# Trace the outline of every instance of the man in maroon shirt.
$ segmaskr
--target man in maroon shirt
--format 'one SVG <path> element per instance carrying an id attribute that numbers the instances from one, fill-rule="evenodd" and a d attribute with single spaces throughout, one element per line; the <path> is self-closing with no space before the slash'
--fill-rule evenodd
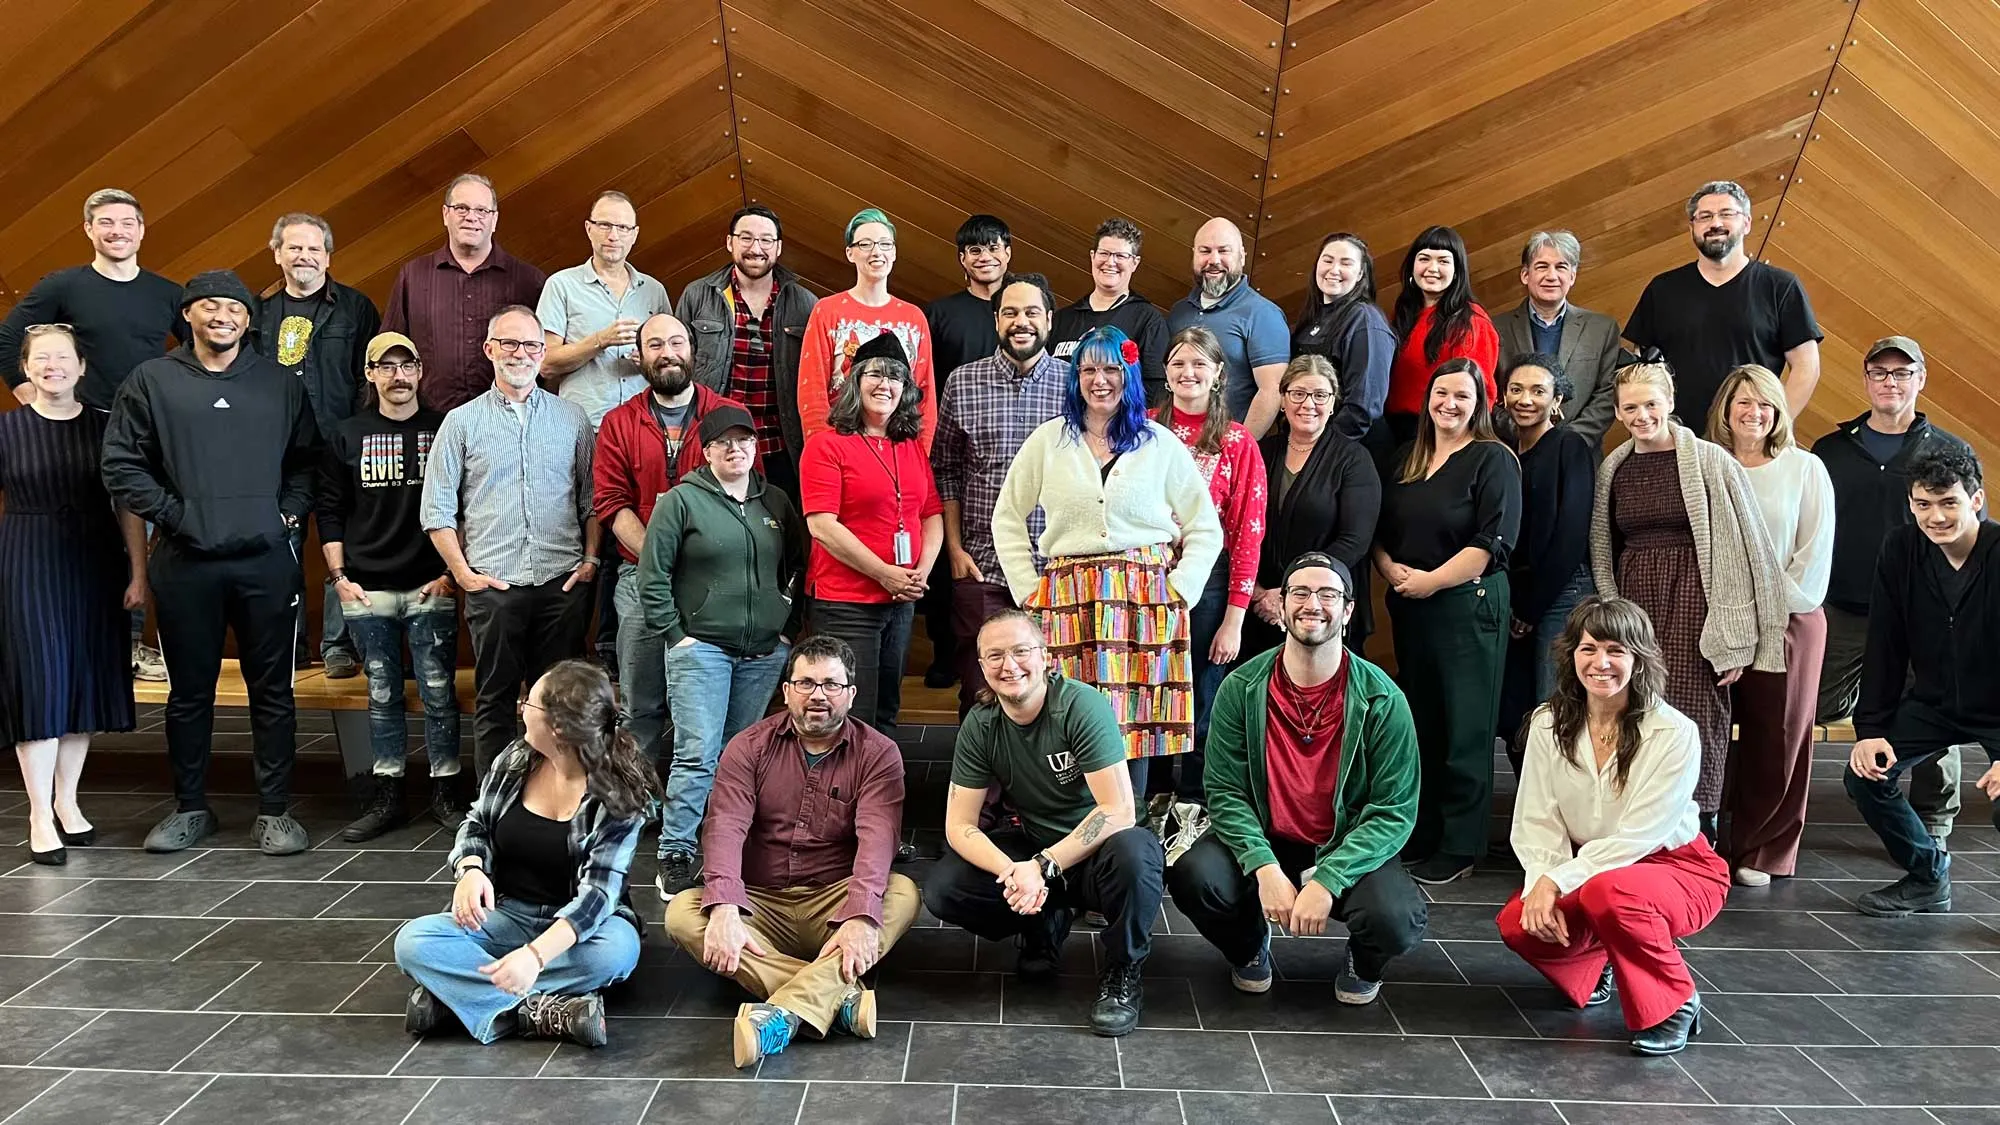
<path id="1" fill-rule="evenodd" d="M 847 715 L 853 701 L 853 651 L 844 641 L 820 633 L 795 646 L 784 688 L 786 711 L 749 726 L 726 746 L 720 758 L 703 828 L 704 889 L 676 895 L 665 913 L 669 934 L 680 947 L 719 974 L 730 976 L 763 1001 L 741 1005 L 734 1023 L 734 1061 L 741 1068 L 784 1049 L 803 1024 L 820 1039 L 830 1032 L 875 1037 L 875 994 L 859 980 L 909 928 L 919 908 L 919 893 L 909 877 L 892 873 L 904 793 L 903 763 L 896 743 Z"/>
<path id="2" fill-rule="evenodd" d="M 408 335 L 426 358 L 426 376 L 421 388 L 423 406 L 445 413 L 474 398 L 493 384 L 492 365 L 483 352 L 488 320 L 496 311 L 511 305 L 536 306 L 546 279 L 543 271 L 508 254 L 493 241 L 498 222 L 498 195 L 487 177 L 466 172 L 449 183 L 441 212 L 448 240 L 443 248 L 405 263 L 393 284 L 380 330 Z"/>

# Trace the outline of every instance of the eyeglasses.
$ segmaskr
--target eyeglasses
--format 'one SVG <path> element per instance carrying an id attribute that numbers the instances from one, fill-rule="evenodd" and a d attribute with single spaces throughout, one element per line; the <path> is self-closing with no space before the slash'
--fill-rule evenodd
<path id="1" fill-rule="evenodd" d="M 981 664 L 988 668 L 1000 668 L 1010 659 L 1018 663 L 1025 664 L 1037 653 L 1043 650 L 1043 645 L 1019 645 L 1003 650 L 996 650 L 980 653 L 978 657 Z"/>
<path id="2" fill-rule="evenodd" d="M 47 331 L 58 331 L 74 333 L 75 329 L 72 324 L 57 322 L 29 325 L 23 331 L 30 333 L 35 333 Z"/>
<path id="3" fill-rule="evenodd" d="M 743 436 L 725 436 L 706 443 L 708 445 L 720 445 L 726 448 L 750 448 L 755 446 L 757 439 L 753 434 Z"/>
<path id="4" fill-rule="evenodd" d="M 1875 367 L 1865 368 L 1865 376 L 1869 382 L 1882 382 L 1892 380 L 1898 383 L 1906 383 L 1912 380 L 1918 372 L 1920 368 L 1912 367 L 1886 368 Z"/>
<path id="5" fill-rule="evenodd" d="M 1326 605 L 1338 605 L 1346 596 L 1342 590 L 1332 587 L 1313 588 L 1302 586 L 1289 586 L 1284 589 L 1284 596 L 1289 601 L 1300 603 L 1312 599 Z"/>
<path id="6" fill-rule="evenodd" d="M 542 354 L 546 347 L 545 340 L 528 340 L 497 338 L 488 338 L 488 342 L 504 353 L 515 353 L 532 356 Z"/>
<path id="7" fill-rule="evenodd" d="M 447 209 L 459 217 L 476 216 L 483 219 L 497 214 L 497 208 L 471 205 L 462 203 L 445 204 Z"/>
<path id="8" fill-rule="evenodd" d="M 858 240 L 850 244 L 851 248 L 861 250 L 865 253 L 871 253 L 878 250 L 884 253 L 892 253 L 897 246 L 893 239 L 882 238 L 880 239 L 868 239 Z"/>
<path id="9" fill-rule="evenodd" d="M 740 245 L 747 247 L 753 247 L 767 249 L 777 246 L 781 240 L 777 237 L 733 232 L 730 237 Z"/>
<path id="10" fill-rule="evenodd" d="M 1310 391 L 1298 388 L 1294 388 L 1285 392 L 1285 399 L 1294 404 L 1303 404 L 1309 401 L 1318 406 L 1325 406 L 1333 400 L 1334 393 L 1326 391 Z"/>
<path id="11" fill-rule="evenodd" d="M 524 714 L 526 710 L 531 709 L 547 713 L 547 708 L 526 699 L 522 699 L 519 703 L 517 709 Z"/>
<path id="12" fill-rule="evenodd" d="M 1104 262 L 1116 262 L 1121 264 L 1128 263 L 1137 259 L 1138 255 L 1129 252 L 1111 251 L 1100 249 L 1093 249 L 1090 254 L 1093 260 Z"/>
<path id="13" fill-rule="evenodd" d="M 793 691 L 801 696 L 809 698 L 817 694 L 823 694 L 829 698 L 835 697 L 842 693 L 854 690 L 857 685 L 830 681 L 825 682 L 802 678 L 785 681 L 786 685 Z"/>
<path id="14" fill-rule="evenodd" d="M 366 364 L 369 370 L 390 374 L 414 374 L 420 370 L 422 364 L 418 361 L 383 361 Z"/>
<path id="15" fill-rule="evenodd" d="M 1704 211 L 1698 212 L 1691 217 L 1691 222 L 1695 224 L 1705 224 L 1714 220 L 1719 219 L 1725 222 L 1732 222 L 1745 216 L 1745 212 L 1732 208 L 1727 208 L 1717 211 Z"/>
<path id="16" fill-rule="evenodd" d="M 628 236 L 635 234 L 638 228 L 637 224 L 627 224 L 591 219 L 586 222 L 593 228 L 601 233 Z"/>

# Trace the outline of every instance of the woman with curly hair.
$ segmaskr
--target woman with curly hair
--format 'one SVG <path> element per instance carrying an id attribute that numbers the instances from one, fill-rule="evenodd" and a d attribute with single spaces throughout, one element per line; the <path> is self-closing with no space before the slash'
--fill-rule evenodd
<path id="1" fill-rule="evenodd" d="M 1223 549 L 1223 532 L 1209 489 L 1191 453 L 1160 423 L 1147 417 L 1138 347 L 1119 329 L 1108 326 L 1088 332 L 1075 349 L 1075 378 L 1066 391 L 1063 413 L 1035 429 L 1008 470 L 993 516 L 993 538 L 1007 583 L 1017 604 L 1039 616 L 1062 673 L 1103 690 L 1111 698 L 1123 734 L 1136 792 L 1143 792 L 1148 760 L 1188 752 L 1194 745 L 1194 701 L 1189 618 Z M 1040 507 L 1046 523 L 1038 539 L 1030 531 L 1029 515 Z"/>

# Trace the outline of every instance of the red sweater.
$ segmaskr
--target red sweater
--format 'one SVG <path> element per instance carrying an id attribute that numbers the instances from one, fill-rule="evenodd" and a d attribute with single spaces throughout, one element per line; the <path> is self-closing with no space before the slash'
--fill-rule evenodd
<path id="1" fill-rule="evenodd" d="M 1228 605 L 1247 608 L 1250 603 L 1265 531 L 1267 479 L 1266 470 L 1258 444 L 1240 423 L 1230 422 L 1219 454 L 1194 453 L 1194 460 L 1210 487 L 1211 497 L 1223 526 L 1226 562 L 1229 569 Z M 1169 405 L 1169 428 L 1192 452 L 1205 420 L 1204 416 L 1188 414 Z"/>
<path id="2" fill-rule="evenodd" d="M 1471 307 L 1472 319 L 1465 335 L 1455 342 L 1447 342 L 1433 362 L 1425 356 L 1424 343 L 1431 326 L 1434 308 L 1426 308 L 1420 314 L 1407 339 L 1399 346 L 1392 366 L 1390 387 L 1385 406 L 1385 414 L 1423 414 L 1431 372 L 1440 364 L 1452 358 L 1470 358 L 1478 363 L 1483 374 L 1489 407 L 1497 403 L 1496 370 L 1500 360 L 1500 342 L 1496 329 L 1484 309 L 1476 303 Z"/>
<path id="3" fill-rule="evenodd" d="M 617 511 L 633 509 L 642 523 L 648 521 L 659 496 L 675 485 L 682 476 L 706 463 L 702 444 L 695 435 L 701 416 L 722 405 L 745 409 L 739 401 L 723 397 L 703 384 L 694 384 L 695 396 L 685 424 L 686 437 L 675 464 L 669 465 L 666 453 L 666 438 L 650 406 L 651 391 L 641 393 L 608 412 L 601 423 L 593 460 L 593 512 L 608 529 Z M 619 543 L 620 554 L 626 561 L 636 563 L 636 556 Z M 752 464 L 761 470 L 761 457 Z"/>

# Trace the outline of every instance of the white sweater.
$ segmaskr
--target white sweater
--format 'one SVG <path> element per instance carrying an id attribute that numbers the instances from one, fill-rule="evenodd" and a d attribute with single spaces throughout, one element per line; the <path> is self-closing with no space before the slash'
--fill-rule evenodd
<path id="1" fill-rule="evenodd" d="M 1821 459 L 1793 444 L 1765 465 L 1745 468 L 1783 573 L 1783 590 L 1789 614 L 1810 613 L 1821 605 L 1827 592 L 1832 564 L 1835 519 L 1834 498 L 1830 477 Z"/>
<path id="2" fill-rule="evenodd" d="M 1191 454 L 1164 425 L 1148 420 L 1153 439 L 1120 456 L 1106 480 L 1081 434 L 1071 438 L 1061 417 L 1041 424 L 1025 441 L 1009 467 L 992 516 L 993 541 L 1014 601 L 1024 605 L 1040 580 L 1033 561 L 1036 550 L 1046 558 L 1102 555 L 1162 544 L 1178 546 L 1178 559 L 1170 574 L 1170 585 L 1190 608 L 1196 604 L 1223 549 L 1223 531 L 1208 488 Z M 1027 517 L 1039 505 L 1047 521 L 1038 543 L 1031 540 Z"/>
<path id="3" fill-rule="evenodd" d="M 1567 896 L 1596 874 L 1630 865 L 1655 852 L 1684 846 L 1700 835 L 1699 810 L 1693 794 L 1700 775 L 1701 753 L 1699 730 L 1690 719 L 1662 701 L 1640 719 L 1641 744 L 1622 792 L 1616 785 L 1615 757 L 1598 773 L 1587 729 L 1579 733 L 1578 766 L 1571 766 L 1558 750 L 1549 709 L 1541 707 L 1533 717 L 1517 792 L 1511 836 L 1513 849 L 1525 869 L 1524 894 L 1545 874 Z"/>

